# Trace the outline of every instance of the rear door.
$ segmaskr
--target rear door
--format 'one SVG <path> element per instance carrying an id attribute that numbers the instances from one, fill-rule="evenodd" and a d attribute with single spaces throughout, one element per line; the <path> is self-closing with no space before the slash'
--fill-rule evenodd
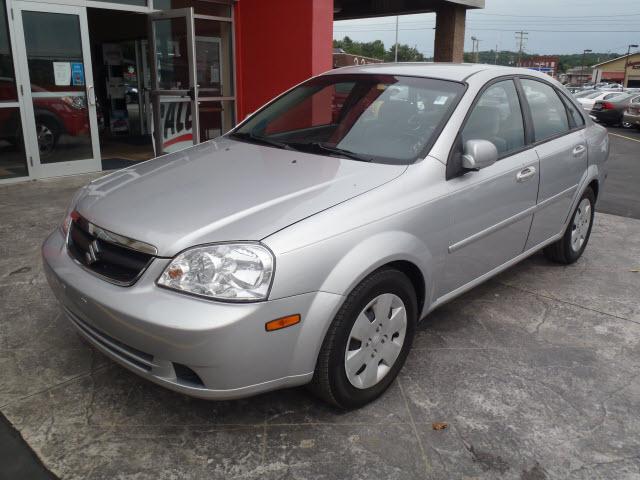
<path id="1" fill-rule="evenodd" d="M 561 93 L 548 83 L 537 79 L 521 78 L 521 82 L 529 110 L 534 133 L 535 149 L 540 159 L 540 184 L 536 211 L 527 243 L 527 249 L 534 247 L 560 232 L 569 213 L 573 201 L 578 192 L 578 186 L 588 166 L 588 156 L 587 145 L 584 133 L 585 121 L 578 109 Z"/>
<path id="2" fill-rule="evenodd" d="M 522 253 L 529 233 L 538 190 L 538 158 L 534 149 L 528 146 L 519 96 L 513 79 L 504 79 L 493 83 L 480 94 L 461 132 L 459 141 L 462 145 L 469 140 L 487 140 L 493 142 L 499 153 L 499 160 L 494 164 L 478 171 L 471 171 L 449 180 L 451 225 L 449 247 L 442 284 L 439 288 L 439 295 L 450 293 L 502 265 Z"/>

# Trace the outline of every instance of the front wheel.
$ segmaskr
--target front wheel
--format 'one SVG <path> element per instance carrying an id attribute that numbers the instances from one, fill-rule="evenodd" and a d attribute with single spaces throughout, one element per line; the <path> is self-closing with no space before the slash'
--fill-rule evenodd
<path id="1" fill-rule="evenodd" d="M 544 253 L 546 257 L 555 262 L 565 264 L 571 264 L 578 260 L 582 255 L 587 245 L 592 228 L 595 210 L 595 194 L 591 188 L 587 188 L 583 194 L 574 212 L 570 222 L 562 238 L 544 249 Z"/>
<path id="2" fill-rule="evenodd" d="M 348 409 L 361 407 L 380 396 L 391 384 L 404 364 L 412 344 L 417 320 L 417 306 L 416 293 L 410 280 L 401 272 L 392 268 L 384 268 L 370 275 L 357 286 L 347 298 L 330 326 L 320 351 L 313 379 L 310 385 L 311 390 L 322 399 L 341 408 Z"/>

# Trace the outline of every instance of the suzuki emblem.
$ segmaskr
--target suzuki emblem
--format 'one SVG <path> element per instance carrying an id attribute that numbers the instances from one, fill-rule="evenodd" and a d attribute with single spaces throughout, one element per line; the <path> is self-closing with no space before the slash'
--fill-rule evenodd
<path id="1" fill-rule="evenodd" d="M 98 256 L 100 252 L 99 246 L 98 244 L 98 240 L 93 240 L 89 246 L 89 250 L 85 254 L 85 258 L 87 265 L 91 265 L 95 263 L 99 260 Z"/>

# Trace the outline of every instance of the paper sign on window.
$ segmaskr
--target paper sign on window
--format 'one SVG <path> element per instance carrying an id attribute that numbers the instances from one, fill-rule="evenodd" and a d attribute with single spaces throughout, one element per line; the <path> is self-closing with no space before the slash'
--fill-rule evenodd
<path id="1" fill-rule="evenodd" d="M 69 86 L 71 81 L 71 64 L 68 62 L 53 62 L 53 66 L 55 85 L 58 86 Z"/>

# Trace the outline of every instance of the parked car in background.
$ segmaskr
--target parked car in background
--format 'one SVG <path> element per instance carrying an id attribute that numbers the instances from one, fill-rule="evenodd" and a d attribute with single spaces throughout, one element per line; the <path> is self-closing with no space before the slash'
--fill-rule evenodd
<path id="1" fill-rule="evenodd" d="M 630 127 L 635 127 L 640 129 L 640 96 L 639 96 L 632 99 L 623 115 L 623 126 Z"/>
<path id="2" fill-rule="evenodd" d="M 617 83 L 610 83 L 604 82 L 596 85 L 595 88 L 599 90 L 616 91 L 621 91 L 623 90 L 623 86 L 621 84 Z"/>
<path id="3" fill-rule="evenodd" d="M 590 89 L 588 90 L 580 90 L 574 93 L 574 97 L 577 98 L 575 99 L 585 97 L 593 93 L 598 92 L 598 91 L 594 89 Z"/>
<path id="4" fill-rule="evenodd" d="M 610 100 L 622 94 L 619 92 L 597 91 L 582 97 L 577 98 L 577 100 L 585 111 L 590 112 L 593 108 L 596 102 L 600 100 Z"/>
<path id="5" fill-rule="evenodd" d="M 419 64 L 377 64 L 337 69 L 304 82 L 264 106 L 225 136 L 93 180 L 73 197 L 61 226 L 51 233 L 42 247 L 46 277 L 70 322 L 96 348 L 135 373 L 174 390 L 209 399 L 238 398 L 270 390 L 306 384 L 323 400 L 345 409 L 359 407 L 378 397 L 389 387 L 407 359 L 419 320 L 441 305 L 540 250 L 556 263 L 571 264 L 580 258 L 589 242 L 597 196 L 605 180 L 609 141 L 606 129 L 593 123 L 557 81 L 542 73 L 502 66 Z"/>
<path id="6" fill-rule="evenodd" d="M 624 113 L 631 102 L 634 100 L 640 99 L 640 95 L 625 92 L 608 100 L 600 100 L 596 101 L 590 115 L 600 122 L 607 125 L 618 125 L 623 123 L 623 119 Z"/>

